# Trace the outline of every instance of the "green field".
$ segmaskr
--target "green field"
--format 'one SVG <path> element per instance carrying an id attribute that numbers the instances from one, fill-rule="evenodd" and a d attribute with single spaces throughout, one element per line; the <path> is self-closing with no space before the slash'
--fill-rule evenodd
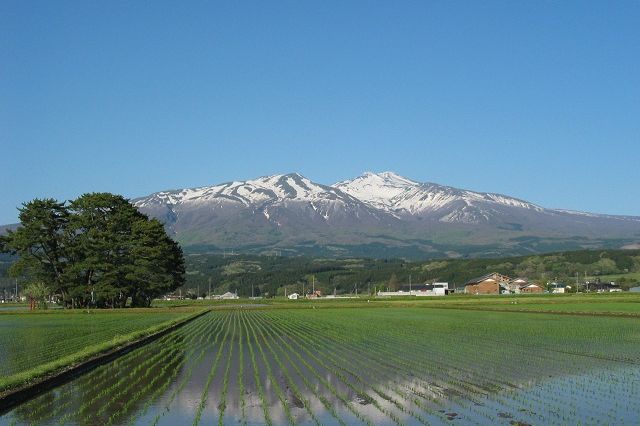
<path id="1" fill-rule="evenodd" d="M 167 325 L 192 313 L 194 309 L 167 309 L 137 310 L 129 310 L 89 311 L 71 311 L 55 310 L 31 312 L 4 312 L 0 314 L 0 391 L 6 387 L 15 385 L 89 357 L 115 346 L 128 342 Z"/>
<path id="2" fill-rule="evenodd" d="M 496 295 L 478 296 L 461 294 L 443 297 L 396 297 L 380 298 L 365 296 L 353 299 L 309 299 L 289 300 L 282 297 L 251 301 L 246 299 L 217 301 L 209 300 L 154 301 L 154 307 L 190 307 L 230 308 L 236 306 L 250 306 L 269 307 L 281 309 L 287 308 L 316 307 L 354 308 L 359 307 L 408 307 L 519 311 L 599 314 L 620 314 L 640 317 L 640 293 L 621 293 L 557 294 L 521 295 Z"/>
<path id="3" fill-rule="evenodd" d="M 640 416 L 640 318 L 565 314 L 485 311 L 481 304 L 495 308 L 502 303 L 500 298 L 474 299 L 451 299 L 447 301 L 397 302 L 346 304 L 337 308 L 320 302 L 300 304 L 294 309 L 225 305 L 225 309 L 215 310 L 152 343 L 14 409 L 0 417 L 0 424 L 311 424 L 478 424 L 635 424 Z M 569 310 L 584 302 L 563 303 Z M 467 310 L 454 307 L 454 303 L 467 303 Z M 554 305 L 549 302 L 532 305 Z"/>

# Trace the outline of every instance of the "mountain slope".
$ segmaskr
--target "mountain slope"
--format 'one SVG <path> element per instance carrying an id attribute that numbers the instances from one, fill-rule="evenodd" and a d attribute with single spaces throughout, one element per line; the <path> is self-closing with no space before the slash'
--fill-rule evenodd
<path id="1" fill-rule="evenodd" d="M 398 222 L 396 218 L 365 203 L 335 188 L 315 183 L 296 173 L 268 176 L 246 181 L 236 181 L 213 186 L 156 193 L 144 198 L 133 200 L 134 204 L 142 211 L 163 220 L 182 242 L 203 244 L 210 243 L 224 247 L 236 247 L 284 243 L 288 241 L 303 242 L 306 238 L 299 238 L 305 235 L 313 234 L 311 241 L 349 241 L 348 235 L 355 229 L 386 227 Z M 341 229 L 342 236 L 334 237 L 333 233 Z M 328 233 L 328 238 L 321 237 Z"/>
<path id="2" fill-rule="evenodd" d="M 184 246 L 204 245 L 214 249 L 238 249 L 257 252 L 275 250 L 309 254 L 390 256 L 415 253 L 415 257 L 516 254 L 567 248 L 616 247 L 640 240 L 640 217 L 613 216 L 549 209 L 515 198 L 499 194 L 475 192 L 431 183 L 420 183 L 391 172 L 370 173 L 329 186 L 316 183 L 296 173 L 268 176 L 246 181 L 235 181 L 207 187 L 160 192 L 133 201 L 141 211 L 161 219 Z"/>
<path id="3" fill-rule="evenodd" d="M 419 183 L 402 177 L 392 172 L 374 173 L 368 172 L 356 178 L 338 183 L 333 186 L 371 205 L 399 216 L 410 217 L 433 217 L 445 222 L 479 223 L 491 220 L 492 215 L 499 212 L 501 208 L 513 208 L 537 212 L 544 212 L 543 208 L 528 202 L 499 194 L 485 193 L 463 190 L 431 183 Z"/>

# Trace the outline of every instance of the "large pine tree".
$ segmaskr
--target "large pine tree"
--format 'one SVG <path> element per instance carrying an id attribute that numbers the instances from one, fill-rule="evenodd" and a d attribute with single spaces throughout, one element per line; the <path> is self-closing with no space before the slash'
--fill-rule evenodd
<path id="1" fill-rule="evenodd" d="M 50 199 L 34 201 L 24 204 L 20 211 L 21 226 L 14 232 L 10 232 L 0 240 L 0 250 L 17 254 L 19 259 L 12 269 L 14 273 L 21 273 L 48 284 L 68 307 L 124 307 L 130 298 L 132 306 L 149 306 L 153 298 L 174 290 L 184 283 L 184 259 L 180 246 L 168 237 L 161 223 L 142 214 L 122 196 L 106 193 L 88 193 L 67 204 Z"/>

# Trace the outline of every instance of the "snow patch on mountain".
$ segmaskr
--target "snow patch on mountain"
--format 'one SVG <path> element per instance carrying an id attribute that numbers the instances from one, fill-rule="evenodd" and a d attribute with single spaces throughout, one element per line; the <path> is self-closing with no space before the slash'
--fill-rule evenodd
<path id="1" fill-rule="evenodd" d="M 387 211 L 398 217 L 407 216 L 421 216 L 441 212 L 440 220 L 444 222 L 459 222 L 476 223 L 482 221 L 488 221 L 496 211 L 492 211 L 492 206 L 501 206 L 512 207 L 540 212 L 545 211 L 542 207 L 511 197 L 498 194 L 474 192 L 431 183 L 420 183 L 403 177 L 391 172 L 375 173 L 367 172 L 357 178 L 336 183 L 334 187 L 377 208 Z"/>
<path id="2" fill-rule="evenodd" d="M 139 207 L 146 207 L 156 204 L 164 204 L 177 205 L 193 203 L 204 203 L 213 201 L 239 203 L 246 206 L 260 204 L 272 201 L 308 201 L 331 200 L 354 201 L 351 197 L 331 187 L 317 184 L 296 173 L 291 174 L 267 176 L 245 181 L 235 181 L 218 185 L 172 191 L 159 192 L 147 197 L 134 200 L 135 205 Z"/>

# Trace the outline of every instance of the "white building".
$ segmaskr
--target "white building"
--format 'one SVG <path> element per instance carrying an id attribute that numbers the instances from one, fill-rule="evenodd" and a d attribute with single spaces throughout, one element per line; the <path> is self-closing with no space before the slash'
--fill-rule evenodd
<path id="1" fill-rule="evenodd" d="M 566 292 L 566 290 L 570 289 L 571 287 L 570 286 L 566 286 L 563 284 L 553 282 L 549 286 L 551 293 L 558 294 L 562 294 Z"/>
<path id="2" fill-rule="evenodd" d="M 427 284 L 409 284 L 403 285 L 401 290 L 397 291 L 379 292 L 376 294 L 381 297 L 402 296 L 443 296 L 449 293 L 449 287 L 447 282 L 440 282 L 439 283 Z"/>
<path id="3" fill-rule="evenodd" d="M 299 294 L 297 293 L 293 293 L 289 295 L 288 294 L 288 299 L 293 300 L 297 300 L 299 298 Z"/>
<path id="4" fill-rule="evenodd" d="M 236 293 L 227 292 L 219 296 L 219 299 L 226 300 L 228 300 L 239 299 L 239 298 Z"/>

